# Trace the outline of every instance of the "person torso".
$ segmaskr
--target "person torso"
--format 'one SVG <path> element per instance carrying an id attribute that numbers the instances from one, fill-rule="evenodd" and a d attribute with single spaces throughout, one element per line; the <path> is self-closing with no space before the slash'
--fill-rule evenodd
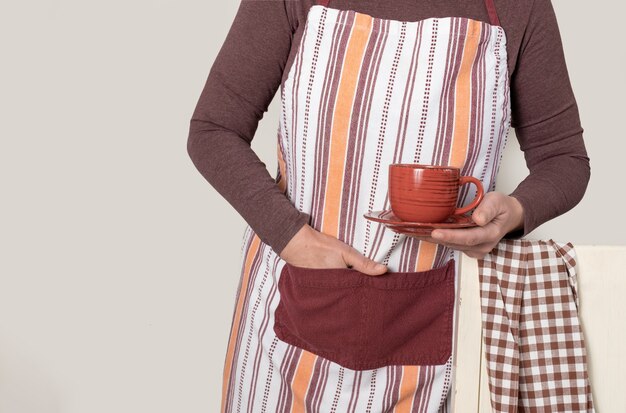
<path id="1" fill-rule="evenodd" d="M 422 270 L 442 266 L 453 254 L 452 249 L 391 231 L 383 225 L 364 219 L 363 214 L 369 211 L 389 209 L 387 182 L 389 163 L 413 163 L 455 166 L 461 168 L 461 174 L 475 176 L 481 180 L 486 191 L 493 191 L 510 124 L 510 95 L 505 32 L 501 26 L 463 17 L 435 17 L 411 22 L 379 18 L 352 10 L 336 9 L 324 2 L 311 6 L 293 62 L 281 87 L 281 110 L 278 137 L 279 184 L 296 208 L 311 215 L 310 225 L 319 231 L 337 237 L 372 259 L 384 263 L 392 270 L 401 271 Z M 458 206 L 467 205 L 474 197 L 476 188 L 467 184 L 459 192 Z"/>

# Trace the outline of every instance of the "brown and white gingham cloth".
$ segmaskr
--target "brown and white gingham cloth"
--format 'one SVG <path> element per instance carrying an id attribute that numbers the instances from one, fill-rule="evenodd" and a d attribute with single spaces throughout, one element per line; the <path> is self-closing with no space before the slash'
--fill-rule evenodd
<path id="1" fill-rule="evenodd" d="M 552 240 L 502 239 L 490 253 L 478 260 L 479 270 L 483 336 L 491 403 L 494 412 L 594 412 L 590 382 L 588 377 L 586 349 L 578 315 L 577 270 L 575 249 L 571 243 L 561 244 Z"/>

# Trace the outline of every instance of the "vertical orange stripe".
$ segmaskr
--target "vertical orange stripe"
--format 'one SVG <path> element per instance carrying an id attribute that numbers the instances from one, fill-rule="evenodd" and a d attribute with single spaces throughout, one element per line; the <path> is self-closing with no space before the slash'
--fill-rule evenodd
<path id="1" fill-rule="evenodd" d="M 242 282 L 239 294 L 237 298 L 237 303 L 233 323 L 232 323 L 224 369 L 223 376 L 222 394 L 221 411 L 224 412 L 226 399 L 228 388 L 228 383 L 232 368 L 234 348 L 237 341 L 240 322 L 243 305 L 246 297 L 251 268 L 254 258 L 257 254 L 260 246 L 260 239 L 255 233 L 246 257 Z"/>
<path id="2" fill-rule="evenodd" d="M 395 413 L 409 413 L 413 405 L 414 398 L 417 391 L 419 372 L 420 366 L 403 366 L 402 371 L 402 378 L 399 399 L 393 411 Z"/>
<path id="3" fill-rule="evenodd" d="M 345 163 L 347 139 L 350 124 L 352 108 L 359 74 L 368 39 L 370 35 L 372 23 L 372 17 L 365 14 L 357 13 L 348 43 L 342 69 L 338 95 L 333 116 L 329 157 L 329 168 L 327 174 L 327 183 L 321 232 L 334 236 L 338 236 L 338 221 Z M 294 399 L 292 413 L 305 412 L 304 402 L 317 356 L 309 352 L 303 351 L 292 385 Z"/>
<path id="4" fill-rule="evenodd" d="M 425 241 L 420 241 L 419 252 L 417 266 L 416 271 L 423 271 L 427 270 L 432 269 L 432 267 L 437 250 L 439 244 L 429 242 Z"/>
<path id="5" fill-rule="evenodd" d="M 466 159 L 469 136 L 469 121 L 471 110 L 471 78 L 472 66 L 476 56 L 481 30 L 481 22 L 474 20 L 469 20 L 467 32 L 465 39 L 464 52 L 457 80 L 456 91 L 454 119 L 454 135 L 449 165 L 461 168 L 464 164 Z"/>
<path id="6" fill-rule="evenodd" d="M 277 145 L 277 158 L 279 167 L 280 175 L 281 175 L 280 179 L 277 183 L 278 186 L 282 192 L 285 192 L 286 188 L 286 166 L 282 152 L 281 147 L 279 142 Z"/>
<path id="7" fill-rule="evenodd" d="M 295 375 L 292 384 L 293 403 L 290 412 L 295 413 L 305 413 L 305 398 L 309 385 L 315 361 L 317 357 L 316 355 L 305 350 L 302 350 L 301 355 Z"/>
<path id="8" fill-rule="evenodd" d="M 325 192 L 325 200 L 322 227 L 320 231 L 330 235 L 337 236 L 338 232 L 338 224 L 346 154 L 346 145 L 352 114 L 353 103 L 356 92 L 356 87 L 366 47 L 371 31 L 372 17 L 365 14 L 357 13 L 355 19 L 343 64 L 340 83 L 333 118 L 329 158 L 329 167 L 327 175 L 327 184 Z"/>

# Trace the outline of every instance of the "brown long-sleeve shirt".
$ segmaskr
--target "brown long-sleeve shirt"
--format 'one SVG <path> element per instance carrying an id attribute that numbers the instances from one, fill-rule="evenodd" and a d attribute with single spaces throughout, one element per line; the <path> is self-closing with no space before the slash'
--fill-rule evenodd
<path id="1" fill-rule="evenodd" d="M 188 153 L 197 169 L 222 196 L 235 208 L 262 240 L 279 253 L 300 228 L 309 221 L 309 215 L 296 209 L 278 186 L 250 145 L 260 121 L 288 72 L 301 37 L 308 10 L 316 0 L 240 0 L 239 8 L 224 42 L 213 64 L 191 119 L 187 147 Z M 530 173 L 510 195 L 518 199 L 524 210 L 524 228 L 505 235 L 510 239 L 526 235 L 543 223 L 570 210 L 583 198 L 590 176 L 590 165 L 583 139 L 577 104 L 570 83 L 556 17 L 550 0 L 523 0 L 511 1 L 495 0 L 498 17 L 507 37 L 507 49 L 511 94 L 511 125 L 515 130 Z M 377 17 L 397 20 L 412 21 L 433 17 L 462 16 L 490 22 L 483 0 L 331 0 L 329 7 L 354 10 Z"/>

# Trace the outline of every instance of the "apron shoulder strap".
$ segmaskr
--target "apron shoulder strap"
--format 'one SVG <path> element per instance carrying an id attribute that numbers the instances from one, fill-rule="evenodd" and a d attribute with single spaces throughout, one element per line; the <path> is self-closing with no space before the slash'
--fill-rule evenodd
<path id="1" fill-rule="evenodd" d="M 485 0 L 485 4 L 489 17 L 491 25 L 495 25 L 500 26 L 500 22 L 497 14 L 494 2 L 494 0 Z"/>

